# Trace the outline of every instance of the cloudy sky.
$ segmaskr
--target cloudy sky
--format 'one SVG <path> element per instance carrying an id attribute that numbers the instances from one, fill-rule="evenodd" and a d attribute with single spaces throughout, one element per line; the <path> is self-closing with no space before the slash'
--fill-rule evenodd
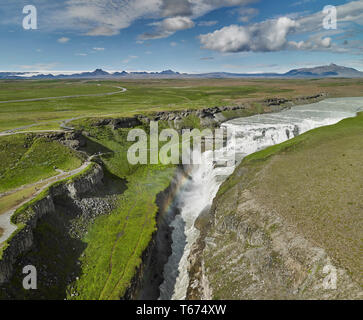
<path id="1" fill-rule="evenodd" d="M 325 0 L 56 0 L 0 0 L 0 71 L 81 71 L 102 68 L 109 71 L 159 71 L 167 69 L 190 73 L 220 71 L 235 72 L 283 72 L 295 67 L 309 67 L 333 62 L 363 70 L 363 1 Z M 24 17 L 23 8 L 32 4 L 37 10 L 37 30 L 23 28 Z M 328 5 L 337 7 L 337 29 L 325 29 L 323 21 L 331 23 L 323 9 Z"/>

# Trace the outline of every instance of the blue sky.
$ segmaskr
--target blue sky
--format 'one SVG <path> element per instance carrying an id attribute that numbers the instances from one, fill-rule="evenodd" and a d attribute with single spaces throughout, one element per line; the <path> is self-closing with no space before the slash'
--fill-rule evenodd
<path id="1" fill-rule="evenodd" d="M 363 70 L 363 1 L 322 0 L 101 0 L 0 0 L 0 32 L 1 48 L 0 71 L 83 71 L 101 68 L 110 71 L 159 71 L 167 69 L 191 73 L 221 71 L 234 72 L 284 72 L 294 68 L 327 64 L 331 62 Z M 27 30 L 23 29 L 23 7 L 32 4 L 37 10 L 37 30 Z M 337 29 L 326 30 L 322 24 L 327 15 L 322 11 L 328 4 L 337 8 Z"/>

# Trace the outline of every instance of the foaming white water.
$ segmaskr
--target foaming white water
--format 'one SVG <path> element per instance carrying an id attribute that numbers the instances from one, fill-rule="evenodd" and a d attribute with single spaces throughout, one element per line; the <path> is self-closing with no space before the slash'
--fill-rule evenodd
<path id="1" fill-rule="evenodd" d="M 185 299 L 189 282 L 188 268 L 189 264 L 188 259 L 191 247 L 198 237 L 200 232 L 194 227 L 195 221 L 202 211 L 209 209 L 220 186 L 231 172 L 229 167 L 215 167 L 212 151 L 207 151 L 202 156 L 202 164 L 193 167 L 189 173 L 190 179 L 181 191 L 176 201 L 176 205 L 180 209 L 180 213 L 170 225 L 174 228 L 172 236 L 173 241 L 172 248 L 172 254 L 164 268 L 164 281 L 160 287 L 160 299 L 170 299 L 181 300 Z M 237 119 L 227 122 L 223 126 L 233 128 L 235 133 L 234 146 L 227 146 L 227 150 L 235 150 L 238 161 L 242 160 L 245 156 L 272 145 L 281 143 L 300 134 L 312 129 L 323 126 L 334 124 L 345 118 L 352 117 L 358 112 L 363 110 L 363 98 L 345 98 L 341 99 L 330 99 L 314 104 L 294 107 L 288 110 L 273 114 L 266 114 Z"/>

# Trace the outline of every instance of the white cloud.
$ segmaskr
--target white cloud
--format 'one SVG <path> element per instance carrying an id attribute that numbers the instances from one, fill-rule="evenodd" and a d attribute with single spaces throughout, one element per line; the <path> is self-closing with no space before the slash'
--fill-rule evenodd
<path id="1" fill-rule="evenodd" d="M 140 36 L 140 40 L 165 38 L 179 31 L 195 27 L 195 20 L 214 10 L 224 7 L 243 7 L 240 11 L 240 20 L 246 24 L 257 13 L 256 9 L 245 7 L 260 0 L 77 0 L 53 1 L 37 0 L 42 2 L 42 28 L 50 30 L 65 30 L 90 36 L 110 36 L 118 34 L 121 30 L 127 28 L 139 19 L 154 19 L 154 23 L 150 25 L 150 30 Z M 226 44 L 235 51 L 239 41 L 242 50 L 249 47 L 253 50 L 280 50 L 276 47 L 294 47 L 289 42 L 300 42 L 293 38 L 293 34 L 314 33 L 321 32 L 324 15 L 322 10 L 316 13 L 303 16 L 286 16 L 297 23 L 296 29 L 289 28 L 284 40 L 284 33 L 280 36 L 274 35 L 274 31 L 266 30 L 266 38 L 262 24 L 268 24 L 270 20 L 260 23 L 253 31 L 253 24 L 237 31 L 245 37 L 251 37 L 257 34 L 258 40 L 251 40 L 251 45 L 243 44 L 243 39 L 234 39 L 235 44 Z M 363 25 L 363 0 L 351 1 L 337 7 L 338 11 L 338 29 L 342 35 L 352 22 L 359 25 Z M 20 0 L 13 0 L 4 10 L 8 10 L 5 19 L 1 19 L 0 24 L 19 23 L 17 19 L 10 19 L 17 10 Z M 216 21 L 201 21 L 198 26 L 210 26 L 215 25 Z M 271 45 L 269 38 L 276 36 L 280 42 L 275 45 Z M 335 50 L 334 43 L 335 39 L 328 35 L 323 38 L 331 37 L 330 48 Z M 215 45 L 208 44 L 204 47 L 216 47 L 217 51 L 228 52 Z M 232 25 L 230 30 L 224 30 L 225 35 L 233 38 L 232 31 Z M 328 40 L 320 43 L 321 48 L 328 45 Z M 305 43 L 301 48 L 314 47 Z M 310 0 L 295 0 L 306 4 Z M 207 41 L 207 34 L 202 36 Z M 219 36 L 217 41 L 222 42 Z M 271 21 L 277 21 L 277 17 Z M 345 50 L 351 49 L 345 46 Z"/>
<path id="2" fill-rule="evenodd" d="M 111 36 L 119 34 L 120 30 L 127 28 L 135 21 L 143 18 L 161 20 L 157 23 L 166 24 L 171 21 L 164 21 L 167 19 L 178 18 L 176 19 L 186 18 L 190 20 L 187 22 L 188 28 L 195 26 L 189 22 L 204 15 L 209 12 L 222 7 L 241 6 L 259 1 L 260 0 L 68 0 L 63 3 L 54 3 L 47 17 L 47 28 L 52 29 L 66 28 L 75 32 L 91 36 Z M 179 30 L 185 30 L 185 28 L 178 28 L 174 31 L 152 30 L 146 33 L 146 38 L 154 39 L 170 35 Z"/>
<path id="3" fill-rule="evenodd" d="M 287 49 L 294 50 L 329 50 L 337 52 L 358 51 L 361 45 L 357 44 L 353 46 L 343 48 L 338 46 L 333 43 L 332 35 L 340 34 L 344 35 L 347 30 L 347 25 L 354 23 L 363 25 L 363 0 L 359 1 L 353 1 L 337 7 L 338 15 L 338 30 L 324 30 L 322 24 L 325 17 L 323 11 L 301 17 L 294 20 L 289 17 L 282 17 L 265 21 L 247 26 L 231 25 L 207 34 L 203 34 L 199 36 L 203 48 L 221 52 L 244 52 L 251 51 L 255 52 L 276 51 Z M 298 35 L 311 34 L 308 40 L 294 41 L 288 38 Z"/>
<path id="4" fill-rule="evenodd" d="M 289 43 L 290 47 L 294 49 L 305 50 L 309 50 L 326 49 L 330 48 L 332 45 L 332 39 L 329 37 L 324 37 L 326 38 L 320 37 L 314 37 L 306 41 L 298 41 L 300 42 L 290 41 Z"/>
<path id="5" fill-rule="evenodd" d="M 162 12 L 162 16 L 166 17 L 175 16 L 188 16 L 192 15 L 192 5 L 190 1 L 188 0 L 177 0 L 179 1 L 171 0 L 163 0 L 162 3 L 161 8 Z"/>
<path id="6" fill-rule="evenodd" d="M 276 20 L 268 20 L 264 22 L 252 25 L 247 27 L 235 25 L 228 26 L 214 32 L 200 36 L 200 40 L 204 48 L 221 52 L 232 52 L 255 51 L 277 51 L 283 49 L 287 43 L 287 34 L 296 27 L 296 22 L 288 18 L 280 18 Z"/>
<path id="7" fill-rule="evenodd" d="M 172 18 L 168 18 L 162 21 L 160 25 L 163 29 L 172 32 L 188 29 L 194 27 L 194 23 L 190 18 L 186 17 L 174 17 Z"/>
<path id="8" fill-rule="evenodd" d="M 101 47 L 94 47 L 93 50 L 96 51 L 105 51 L 105 48 Z"/>
<path id="9" fill-rule="evenodd" d="M 69 42 L 70 40 L 70 39 L 66 37 L 62 37 L 57 40 L 58 42 L 63 44 Z"/>
<path id="10" fill-rule="evenodd" d="M 338 28 L 342 32 L 344 31 L 343 26 L 346 23 L 351 23 L 353 22 L 358 24 L 363 25 L 363 0 L 354 1 L 335 7 L 337 8 Z M 326 16 L 325 15 L 322 10 L 319 12 L 299 18 L 297 21 L 299 24 L 299 32 L 315 32 L 323 30 L 323 21 Z"/>
<path id="11" fill-rule="evenodd" d="M 152 17 L 159 16 L 161 0 L 74 0 L 67 0 L 65 8 L 58 9 L 52 16 L 52 22 L 62 27 L 66 26 L 71 29 L 77 30 L 89 36 L 110 36 L 118 34 L 121 29 L 127 28 L 136 20 L 143 17 Z"/>
<path id="12" fill-rule="evenodd" d="M 159 22 L 152 23 L 151 25 L 155 27 L 155 30 L 149 33 L 145 33 L 139 37 L 143 40 L 154 39 L 165 38 L 173 34 L 178 31 L 189 29 L 194 27 L 195 23 L 188 17 L 182 17 L 178 17 L 168 18 L 163 20 Z"/>
<path id="13" fill-rule="evenodd" d="M 260 1 L 258 0 L 162 0 L 162 5 L 161 7 L 163 16 L 188 16 L 194 18 L 200 17 L 212 11 L 223 7 L 242 6 Z"/>
<path id="14" fill-rule="evenodd" d="M 202 16 L 211 11 L 215 10 L 219 8 L 227 7 L 240 6 L 244 6 L 252 3 L 259 2 L 259 0 L 190 0 L 190 1 L 193 5 L 193 16 L 198 17 Z"/>
<path id="15" fill-rule="evenodd" d="M 257 16 L 259 12 L 260 11 L 254 8 L 240 8 L 238 12 L 240 16 L 239 19 L 240 21 L 245 23 L 250 21 L 253 17 Z"/>

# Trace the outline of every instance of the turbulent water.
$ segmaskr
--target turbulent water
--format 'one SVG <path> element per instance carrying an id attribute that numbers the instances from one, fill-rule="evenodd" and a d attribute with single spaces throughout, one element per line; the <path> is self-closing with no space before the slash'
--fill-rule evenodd
<path id="1" fill-rule="evenodd" d="M 202 165 L 192 166 L 189 172 L 190 178 L 179 194 L 176 200 L 176 205 L 179 209 L 180 213 L 171 224 L 174 229 L 172 236 L 173 241 L 172 254 L 164 268 L 164 281 L 160 287 L 160 299 L 170 299 L 181 300 L 185 299 L 189 283 L 188 266 L 188 258 L 192 244 L 196 241 L 199 235 L 198 231 L 194 226 L 195 219 L 204 211 L 209 209 L 220 186 L 228 175 L 231 174 L 231 168 L 216 166 L 211 152 L 206 151 L 202 156 Z M 235 152 L 237 161 L 241 161 L 245 156 L 272 145 L 283 142 L 309 130 L 319 127 L 334 124 L 345 118 L 352 117 L 358 112 L 363 110 L 363 98 L 344 98 L 340 99 L 330 99 L 314 104 L 299 106 L 278 113 L 258 115 L 234 120 L 225 123 L 222 125 L 235 131 L 235 139 L 229 142 L 235 144 L 226 147 L 231 152 Z"/>

